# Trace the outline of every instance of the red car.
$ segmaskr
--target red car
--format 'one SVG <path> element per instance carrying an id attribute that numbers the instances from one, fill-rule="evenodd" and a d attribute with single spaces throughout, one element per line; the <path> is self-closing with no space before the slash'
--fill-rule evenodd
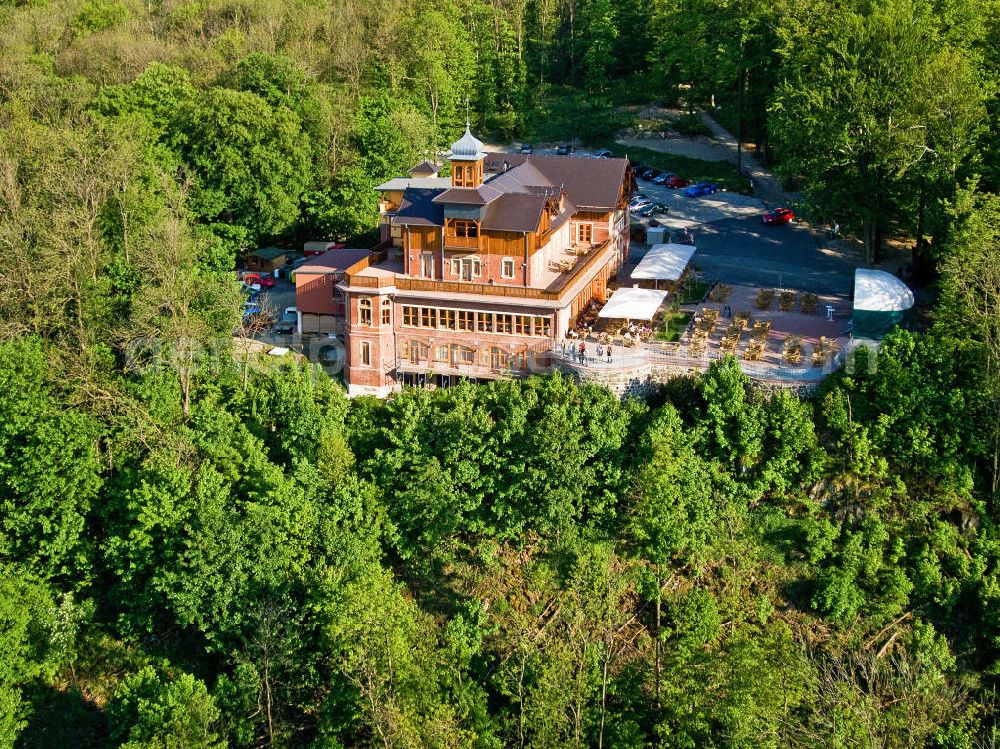
<path id="1" fill-rule="evenodd" d="M 275 280 L 273 276 L 269 274 L 249 273 L 244 273 L 242 280 L 244 284 L 249 285 L 257 284 L 263 287 L 268 288 L 275 286 Z"/>
<path id="2" fill-rule="evenodd" d="M 346 248 L 346 244 L 342 243 L 334 243 L 321 248 L 317 247 L 313 248 L 305 249 L 303 254 L 308 257 L 317 256 L 324 254 L 329 250 Z"/>
<path id="3" fill-rule="evenodd" d="M 665 186 L 672 189 L 688 187 L 691 183 L 690 180 L 685 179 L 675 175 L 673 175 L 664 182 Z"/>
<path id="4" fill-rule="evenodd" d="M 764 214 L 762 222 L 766 225 L 780 225 L 790 223 L 794 218 L 794 214 L 792 210 L 787 208 L 777 208 Z"/>

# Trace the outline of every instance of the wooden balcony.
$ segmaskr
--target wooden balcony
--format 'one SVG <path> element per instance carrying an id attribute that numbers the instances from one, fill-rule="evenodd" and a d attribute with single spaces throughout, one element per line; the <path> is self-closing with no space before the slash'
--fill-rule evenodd
<path id="1" fill-rule="evenodd" d="M 577 258 L 571 268 L 562 273 L 555 284 L 545 288 L 428 279 L 402 275 L 401 267 L 398 273 L 386 272 L 378 275 L 372 274 L 358 275 L 362 271 L 382 261 L 373 262 L 373 258 L 385 258 L 385 248 L 376 248 L 369 256 L 350 267 L 345 273 L 345 282 L 348 286 L 375 289 L 393 286 L 400 291 L 413 291 L 440 294 L 473 294 L 487 296 L 549 301 L 560 301 L 567 288 L 578 278 L 602 263 L 607 262 L 611 240 L 606 240 L 592 249 L 586 256 Z"/>
<path id="2" fill-rule="evenodd" d="M 384 262 L 387 258 L 389 248 L 392 246 L 392 239 L 390 238 L 373 247 L 366 257 L 347 268 L 344 273 L 345 282 L 350 286 L 360 286 L 368 288 L 376 288 L 393 285 L 391 279 L 372 276 L 357 276 L 361 271 Z"/>
<path id="3" fill-rule="evenodd" d="M 400 276 L 395 279 L 395 287 L 401 291 L 415 291 L 450 294 L 475 294 L 488 296 L 558 301 L 566 288 L 573 280 L 607 259 L 607 250 L 610 245 L 609 239 L 595 247 L 585 259 L 581 258 L 569 269 L 556 287 L 544 288 L 475 283 L 462 281 L 446 281 Z"/>
<path id="4" fill-rule="evenodd" d="M 444 245 L 445 249 L 469 249 L 478 251 L 480 248 L 480 239 L 478 236 L 474 237 L 466 237 L 450 235 L 444 235 Z"/>

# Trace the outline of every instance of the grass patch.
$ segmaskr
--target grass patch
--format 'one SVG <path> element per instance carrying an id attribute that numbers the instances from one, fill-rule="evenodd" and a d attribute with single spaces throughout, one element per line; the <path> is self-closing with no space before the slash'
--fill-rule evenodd
<path id="1" fill-rule="evenodd" d="M 665 316 L 662 324 L 655 334 L 655 339 L 660 341 L 671 342 L 678 341 L 692 319 L 692 314 L 684 312 L 668 312 Z"/>
<path id="2" fill-rule="evenodd" d="M 730 191 L 746 194 L 752 194 L 749 180 L 738 173 L 734 165 L 726 161 L 707 161 L 655 151 L 632 144 L 626 145 L 608 142 L 604 144 L 617 155 L 627 155 L 631 161 L 675 173 L 694 182 L 706 181 L 715 183 Z"/>
<path id="3" fill-rule="evenodd" d="M 679 304 L 693 304 L 701 302 L 707 294 L 712 284 L 707 282 L 691 280 L 686 283 L 679 296 Z"/>

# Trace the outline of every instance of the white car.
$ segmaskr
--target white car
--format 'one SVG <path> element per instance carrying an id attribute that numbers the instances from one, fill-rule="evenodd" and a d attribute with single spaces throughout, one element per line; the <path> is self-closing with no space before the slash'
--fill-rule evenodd
<path id="1" fill-rule="evenodd" d="M 653 205 L 652 201 L 646 198 L 635 203 L 630 205 L 630 212 L 636 212 L 648 206 Z"/>

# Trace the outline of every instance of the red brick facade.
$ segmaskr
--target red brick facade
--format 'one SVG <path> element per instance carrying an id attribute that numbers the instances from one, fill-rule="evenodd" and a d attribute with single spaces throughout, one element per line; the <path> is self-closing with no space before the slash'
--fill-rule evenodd
<path id="1" fill-rule="evenodd" d="M 484 182 L 484 157 L 468 133 L 458 145 L 477 155 L 462 162 L 464 178 L 441 185 L 439 180 L 390 180 L 383 191 L 384 218 L 379 248 L 346 268 L 333 289 L 329 277 L 307 274 L 297 281 L 299 305 L 334 313 L 339 294 L 346 300 L 346 380 L 350 394 L 385 394 L 407 383 L 421 384 L 430 376 L 442 384 L 456 377 L 485 378 L 522 375 L 546 368 L 554 341 L 564 336 L 591 299 L 605 300 L 608 282 L 628 256 L 628 221 L 626 204 L 633 185 L 625 160 L 540 158 L 517 172 L 525 158 L 507 154 Z"/>

